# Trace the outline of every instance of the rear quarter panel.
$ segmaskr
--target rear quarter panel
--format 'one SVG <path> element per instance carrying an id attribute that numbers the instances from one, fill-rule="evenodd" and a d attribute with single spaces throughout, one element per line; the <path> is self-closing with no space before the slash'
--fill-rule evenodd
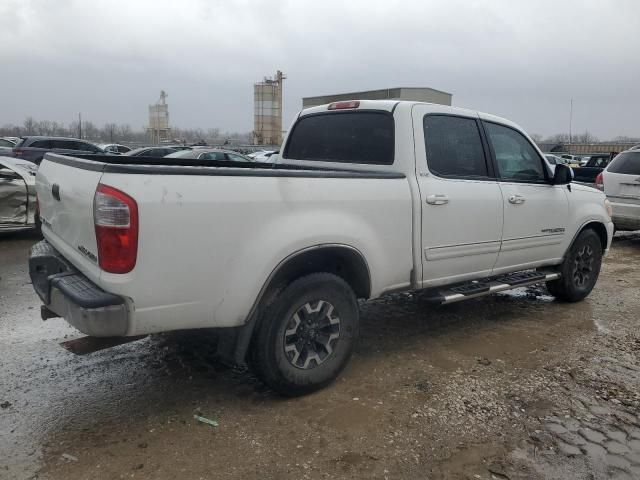
<path id="1" fill-rule="evenodd" d="M 101 274 L 100 285 L 106 290 L 132 297 L 135 309 L 129 335 L 185 328 L 237 326 L 244 323 L 252 306 L 269 275 L 283 259 L 297 251 L 322 244 L 345 244 L 358 249 L 366 259 L 372 276 L 372 293 L 375 297 L 387 289 L 408 287 L 412 268 L 412 218 L 411 199 L 407 179 L 380 179 L 214 176 L 130 175 L 105 173 L 101 182 L 127 192 L 138 202 L 140 229 L 137 265 L 131 273 L 124 275 Z"/>

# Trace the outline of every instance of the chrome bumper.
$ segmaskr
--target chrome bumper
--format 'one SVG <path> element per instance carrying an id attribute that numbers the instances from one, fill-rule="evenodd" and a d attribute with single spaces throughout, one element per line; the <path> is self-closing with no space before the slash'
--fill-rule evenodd
<path id="1" fill-rule="evenodd" d="M 124 299 L 101 289 L 75 268 L 45 240 L 31 247 L 29 262 L 29 271 L 34 289 L 48 311 L 43 311 L 43 319 L 60 316 L 81 332 L 91 336 L 101 337 L 124 336 L 128 330 L 129 320 L 128 308 Z"/>

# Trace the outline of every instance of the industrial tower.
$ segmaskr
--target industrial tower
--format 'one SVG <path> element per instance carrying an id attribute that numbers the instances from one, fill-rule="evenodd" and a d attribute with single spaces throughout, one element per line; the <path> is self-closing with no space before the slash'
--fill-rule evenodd
<path id="1" fill-rule="evenodd" d="M 171 134 L 171 130 L 169 126 L 169 120 L 168 105 L 166 102 L 166 97 L 168 96 L 163 89 L 160 93 L 160 97 L 156 104 L 149 106 L 149 126 L 147 129 L 147 133 L 152 143 L 160 144 L 161 142 L 170 140 Z"/>
<path id="2" fill-rule="evenodd" d="M 283 80 L 287 78 L 282 72 L 278 70 L 274 78 L 265 77 L 263 81 L 254 84 L 254 120 L 253 143 L 256 145 L 270 145 L 279 146 L 282 141 L 282 104 Z"/>

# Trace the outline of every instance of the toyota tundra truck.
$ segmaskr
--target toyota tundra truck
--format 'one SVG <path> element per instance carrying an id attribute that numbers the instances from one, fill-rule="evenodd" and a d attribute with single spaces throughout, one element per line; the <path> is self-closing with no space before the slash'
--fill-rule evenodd
<path id="1" fill-rule="evenodd" d="M 299 113 L 285 138 L 276 164 L 129 157 L 47 154 L 38 171 L 36 181 L 44 240 L 31 248 L 29 266 L 33 286 L 43 303 L 42 318 L 61 317 L 88 337 L 128 338 L 180 329 L 218 329 L 220 357 L 251 366 L 266 384 L 285 395 L 300 395 L 327 385 L 342 371 L 351 355 L 359 333 L 359 302 L 394 292 L 424 289 L 423 296 L 435 304 L 447 304 L 542 282 L 558 300 L 573 302 L 584 299 L 595 286 L 603 258 L 612 240 L 611 208 L 602 191 L 572 183 L 571 168 L 561 164 L 552 168 L 530 137 L 514 123 L 496 116 L 452 107 L 417 102 L 355 100 L 308 108 Z"/>

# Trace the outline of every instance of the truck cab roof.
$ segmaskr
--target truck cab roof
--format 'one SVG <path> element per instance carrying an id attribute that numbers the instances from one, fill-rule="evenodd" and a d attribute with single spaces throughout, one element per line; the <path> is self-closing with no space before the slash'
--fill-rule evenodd
<path id="1" fill-rule="evenodd" d="M 369 110 L 386 111 L 392 113 L 398 108 L 406 108 L 410 109 L 415 105 L 430 105 L 437 107 L 438 113 L 448 114 L 471 117 L 479 117 L 485 120 L 499 123 L 519 129 L 524 130 L 520 126 L 513 122 L 502 117 L 474 110 L 451 106 L 425 102 L 402 100 L 362 100 L 355 99 L 347 101 L 341 101 L 312 107 L 304 109 L 300 112 L 299 117 L 316 114 L 330 112 L 358 111 Z M 354 103 L 354 106 L 357 101 L 357 105 L 350 108 L 333 108 L 334 105 Z"/>

